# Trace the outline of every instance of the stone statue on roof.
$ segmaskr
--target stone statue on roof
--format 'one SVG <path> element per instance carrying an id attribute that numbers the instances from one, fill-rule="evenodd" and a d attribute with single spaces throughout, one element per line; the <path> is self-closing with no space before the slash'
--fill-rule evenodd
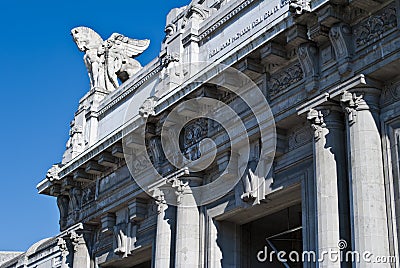
<path id="1" fill-rule="evenodd" d="M 71 34 L 80 51 L 84 52 L 84 62 L 87 68 L 90 80 L 91 88 L 98 88 L 110 91 L 116 89 L 119 85 L 118 78 L 121 82 L 125 82 L 142 68 L 140 64 L 134 57 L 139 55 L 147 49 L 150 43 L 148 39 L 142 40 L 132 39 L 118 33 L 114 33 L 105 41 L 93 30 L 87 27 L 80 26 L 71 30 Z"/>

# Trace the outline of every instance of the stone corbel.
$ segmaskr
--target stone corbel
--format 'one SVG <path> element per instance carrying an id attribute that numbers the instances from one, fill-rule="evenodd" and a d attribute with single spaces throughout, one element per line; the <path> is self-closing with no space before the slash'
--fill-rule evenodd
<path id="1" fill-rule="evenodd" d="M 308 93 L 312 93 L 316 91 L 318 87 L 319 69 L 319 59 L 318 50 L 314 43 L 302 43 L 298 48 L 298 58 L 300 62 L 303 72 L 305 80 L 305 86 Z"/>
<path id="2" fill-rule="evenodd" d="M 323 133 L 323 128 L 327 127 L 326 126 L 326 124 L 324 122 L 324 115 L 322 111 L 319 111 L 311 108 L 307 115 L 307 120 L 309 120 L 311 124 L 311 126 L 312 130 L 313 128 L 315 141 L 317 141 L 322 137 Z"/>
<path id="3" fill-rule="evenodd" d="M 128 251 L 131 255 L 136 248 L 137 248 L 136 244 L 137 238 L 137 234 L 138 226 L 141 221 L 143 221 L 146 216 L 147 212 L 147 201 L 143 199 L 139 198 L 135 198 L 129 205 L 128 207 L 129 215 L 128 231 L 129 243 L 129 247 Z"/>
<path id="4" fill-rule="evenodd" d="M 72 215 L 74 221 L 77 221 L 79 217 L 80 209 L 81 211 L 82 201 L 82 191 L 79 187 L 75 187 L 70 190 L 70 200 Z"/>
<path id="5" fill-rule="evenodd" d="M 354 93 L 352 93 L 345 91 L 342 95 L 340 99 L 342 106 L 348 117 L 348 121 L 350 124 L 354 124 L 356 122 L 357 110 L 361 100 L 362 100 L 363 96 L 358 96 Z"/>
<path id="6" fill-rule="evenodd" d="M 352 71 L 351 62 L 353 50 L 352 35 L 352 31 L 349 25 L 342 23 L 334 25 L 331 29 L 329 33 L 329 37 L 333 46 L 335 53 L 338 66 L 338 71 L 341 76 L 346 76 L 350 75 Z"/>
<path id="7" fill-rule="evenodd" d="M 61 195 L 57 196 L 57 205 L 59 209 L 60 215 L 59 226 L 60 224 L 60 230 L 64 230 L 67 226 L 67 222 L 69 210 L 69 203 L 70 201 L 68 196 L 66 195 Z"/>
<path id="8" fill-rule="evenodd" d="M 114 236 L 115 240 L 114 247 L 114 252 L 117 256 L 118 255 L 124 256 L 127 252 L 127 247 L 128 243 L 127 242 L 128 238 L 126 234 L 127 229 L 127 225 L 125 221 L 114 226 L 113 231 L 114 229 Z"/>
<path id="9" fill-rule="evenodd" d="M 101 217 L 101 232 L 103 233 L 107 233 L 109 234 L 113 232 L 113 227 L 115 226 L 116 218 L 115 214 L 113 213 L 107 213 Z"/>

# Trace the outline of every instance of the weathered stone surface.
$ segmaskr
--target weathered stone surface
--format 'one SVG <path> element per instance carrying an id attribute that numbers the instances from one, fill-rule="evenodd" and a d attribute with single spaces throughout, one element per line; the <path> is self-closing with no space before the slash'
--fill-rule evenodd
<path id="1" fill-rule="evenodd" d="M 61 164 L 53 166 L 38 187 L 40 193 L 57 197 L 61 234 L 0 267 L 23 265 L 30 267 L 42 262 L 49 267 L 151 267 L 277 267 L 281 265 L 275 256 L 269 264 L 257 259 L 263 248 L 282 250 L 312 250 L 318 254 L 328 250 L 370 252 L 375 256 L 391 256 L 399 258 L 399 142 L 400 116 L 399 101 L 400 33 L 398 29 L 398 3 L 394 1 L 287 1 L 235 0 L 213 1 L 191 1 L 188 6 L 172 10 L 168 15 L 160 56 L 141 69 L 132 58 L 144 50 L 149 43 L 114 34 L 105 42 L 91 29 L 79 27 L 71 31 L 78 46 L 84 52 L 92 87 L 82 99 L 71 125 L 70 138 Z M 262 105 L 252 107 L 228 88 L 246 89 L 249 83 L 239 83 L 237 76 L 227 73 L 217 76 L 223 68 L 215 63 L 235 66 L 257 85 L 271 108 L 277 129 L 276 155 L 264 148 L 261 141 L 272 137 L 262 137 L 263 123 L 271 119 L 266 116 L 259 122 L 254 114 Z M 193 118 L 200 111 L 212 111 L 205 98 L 217 99 L 232 109 L 239 118 L 229 117 L 232 127 L 242 122 L 246 131 L 236 131 L 231 137 L 218 121 L 205 117 Z M 217 180 L 222 174 L 229 180 L 237 179 L 238 183 L 221 197 L 211 200 L 209 204 L 197 206 L 194 192 L 199 185 L 207 185 Z M 201 159 L 213 145 L 216 149 L 215 158 L 205 170 L 194 172 L 181 164 Z M 364 260 L 359 264 L 325 259 L 319 263 L 320 267 L 374 267 Z M 161 178 L 145 191 L 138 186 L 138 178 L 129 173 L 132 169 L 147 178 Z M 103 52 L 108 49 L 119 61 L 131 58 L 127 65 L 110 66 Z M 248 136 L 248 154 L 244 142 L 237 151 L 231 149 L 240 136 Z M 289 263 L 289 267 L 317 267 L 315 262 Z M 256 170 L 259 163 L 264 172 L 273 161 L 272 166 L 266 176 L 258 176 Z M 176 106 L 180 109 L 174 120 L 166 120 Z M 184 109 L 180 104 L 192 99 L 197 104 Z M 175 149 L 163 147 L 163 134 Z M 253 88 L 247 92 L 253 99 L 259 97 Z M 182 122 L 187 122 L 178 133 L 174 129 Z M 126 162 L 132 155 L 136 156 L 130 166 Z M 206 194 L 218 196 L 213 187 Z M 167 200 L 175 199 L 176 207 L 170 205 Z M 226 86 L 211 85 L 214 80 Z M 131 117 L 124 118 L 128 108 Z M 308 119 L 314 128 L 308 128 Z M 124 84 L 117 84 L 118 77 Z M 389 263 L 379 265 L 388 268 Z"/>

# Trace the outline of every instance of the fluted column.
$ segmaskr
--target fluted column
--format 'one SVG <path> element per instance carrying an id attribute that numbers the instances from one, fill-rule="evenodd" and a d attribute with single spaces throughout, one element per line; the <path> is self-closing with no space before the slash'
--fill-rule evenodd
<path id="1" fill-rule="evenodd" d="M 318 251 L 320 256 L 329 252 L 339 253 L 338 242 L 349 234 L 346 228 L 348 216 L 348 210 L 345 208 L 348 203 L 346 181 L 346 172 L 344 126 L 343 114 L 340 106 L 322 106 L 318 110 L 311 109 L 307 117 L 314 131 L 314 169 L 316 188 L 317 228 Z M 318 267 L 341 267 L 338 253 L 334 258 L 324 258 Z"/>
<path id="2" fill-rule="evenodd" d="M 379 97 L 380 91 L 373 88 L 358 88 L 353 91 L 344 93 L 340 98 L 347 116 L 347 129 L 350 159 L 351 192 L 352 198 L 351 208 L 352 216 L 353 249 L 362 254 L 369 251 L 374 256 L 390 256 L 389 248 L 387 218 L 385 190 L 380 129 L 379 112 Z M 377 267 L 372 263 L 367 263 L 362 260 L 356 267 Z M 389 264 L 379 264 L 379 267 L 389 267 Z"/>
<path id="3" fill-rule="evenodd" d="M 173 186 L 176 190 L 178 199 L 177 214 L 176 246 L 176 260 L 175 267 L 200 267 L 200 214 L 196 202 L 192 193 L 191 188 L 197 185 L 201 182 L 201 178 L 191 177 L 185 177 L 175 181 Z"/>
<path id="4" fill-rule="evenodd" d="M 166 210 L 167 212 L 168 206 L 165 201 L 163 191 L 158 189 L 155 192 L 154 198 L 156 199 L 156 203 L 158 207 L 157 210 L 158 213 L 157 218 L 157 225 L 155 247 L 155 255 L 154 268 L 169 268 L 171 264 L 170 260 L 171 258 L 171 240 L 172 236 L 171 223 L 170 224 L 171 219 L 167 217 Z"/>

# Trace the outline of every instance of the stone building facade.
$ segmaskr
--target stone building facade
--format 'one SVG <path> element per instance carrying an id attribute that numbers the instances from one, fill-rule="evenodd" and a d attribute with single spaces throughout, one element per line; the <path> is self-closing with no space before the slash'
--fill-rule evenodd
<path id="1" fill-rule="evenodd" d="M 399 267 L 399 205 L 400 61 L 399 0 L 195 0 L 185 7 L 174 9 L 167 15 L 166 34 L 159 57 L 128 77 L 117 76 L 123 83 L 113 90 L 93 86 L 81 100 L 71 126 L 70 137 L 62 162 L 52 167 L 43 181 L 38 184 L 39 193 L 56 197 L 60 213 L 60 235 L 41 242 L 27 252 L 7 262 L 0 267 L 157 267 Z M 248 77 L 258 88 L 269 105 L 273 118 L 273 148 L 265 149 L 263 131 L 272 125 L 264 126 L 256 117 L 258 107 L 247 104 L 235 90 L 245 87 L 237 77 L 220 66 L 232 67 Z M 241 133 L 232 138 L 222 124 L 205 116 L 192 117 L 201 109 L 211 109 L 203 100 L 216 99 L 233 110 L 245 127 L 248 145 L 236 142 Z M 224 175 L 224 182 L 236 181 L 235 185 L 221 195 L 210 187 L 201 197 L 216 195 L 199 204 L 195 188 L 218 180 Z M 203 170 L 193 170 L 179 163 L 197 161 L 208 148 L 203 141 L 214 140 L 215 157 Z M 163 147 L 163 131 L 168 128 L 166 136 L 180 153 Z M 139 174 L 154 184 L 145 186 L 135 175 Z M 304 252 L 315 253 L 317 261 L 304 257 Z M 179 105 L 190 100 L 195 100 L 197 107 Z M 331 252 L 354 257 L 338 259 Z M 170 114 L 178 110 L 175 120 L 168 120 Z M 244 161 L 241 146 L 248 146 Z M 254 99 L 257 93 L 244 90 Z M 144 128 L 144 136 L 134 131 Z M 143 163 L 147 158 L 151 163 L 151 167 Z M 177 132 L 173 132 L 181 123 L 183 127 Z M 279 256 L 281 250 L 288 254 Z"/>

